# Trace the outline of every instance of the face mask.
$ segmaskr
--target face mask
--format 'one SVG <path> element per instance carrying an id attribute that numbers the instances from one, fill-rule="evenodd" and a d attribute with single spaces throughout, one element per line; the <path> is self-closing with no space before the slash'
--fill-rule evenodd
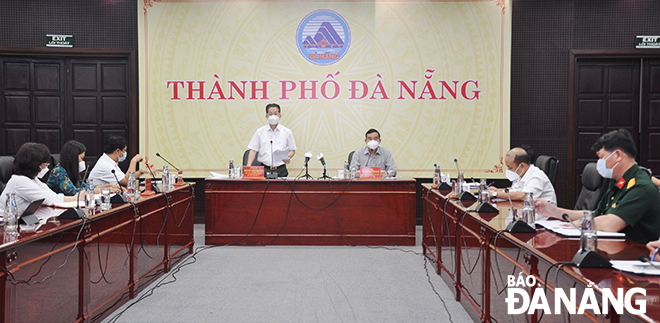
<path id="1" fill-rule="evenodd" d="M 122 157 L 119 157 L 118 162 L 122 162 L 125 161 L 128 154 L 127 155 L 127 151 L 125 152 L 124 153 Z"/>
<path id="2" fill-rule="evenodd" d="M 599 159 L 597 162 L 597 170 L 600 175 L 604 178 L 610 179 L 613 178 L 613 169 L 619 164 L 617 163 L 611 168 L 607 168 L 606 164 L 606 160 L 614 154 L 614 152 L 612 152 L 609 156 L 604 159 Z"/>
<path id="3" fill-rule="evenodd" d="M 42 170 L 38 173 L 37 177 L 40 179 L 48 173 L 49 169 L 47 166 L 46 168 L 40 169 Z"/>
<path id="4" fill-rule="evenodd" d="M 83 172 L 86 168 L 86 163 L 84 161 L 80 161 L 79 164 L 79 172 Z"/>
<path id="5" fill-rule="evenodd" d="M 367 142 L 367 147 L 372 150 L 373 150 L 379 147 L 379 142 L 375 140 L 370 140 L 372 141 Z"/>
<path id="6" fill-rule="evenodd" d="M 272 115 L 268 117 L 268 121 L 270 125 L 277 125 L 279 122 L 279 117 L 276 115 Z"/>
<path id="7" fill-rule="evenodd" d="M 517 173 L 517 171 L 520 167 L 520 165 L 515 169 L 517 170 L 513 171 L 507 169 L 505 172 L 507 179 L 511 181 L 512 183 L 518 181 L 520 177 Z"/>

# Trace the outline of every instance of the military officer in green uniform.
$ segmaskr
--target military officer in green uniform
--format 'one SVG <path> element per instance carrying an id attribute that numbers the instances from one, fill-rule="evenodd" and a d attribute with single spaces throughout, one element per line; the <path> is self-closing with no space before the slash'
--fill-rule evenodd
<path id="1" fill-rule="evenodd" d="M 600 175 L 613 180 L 594 211 L 597 230 L 625 233 L 627 238 L 642 244 L 658 239 L 660 235 L 660 195 L 657 187 L 646 172 L 640 169 L 635 160 L 637 149 L 630 133 L 624 129 L 620 129 L 603 134 L 591 148 L 599 157 L 597 168 Z M 546 201 L 535 200 L 536 210 L 541 214 L 561 219 L 563 214 L 567 214 L 572 221 L 579 220 L 584 217 L 584 210 L 570 210 L 554 206 Z"/>

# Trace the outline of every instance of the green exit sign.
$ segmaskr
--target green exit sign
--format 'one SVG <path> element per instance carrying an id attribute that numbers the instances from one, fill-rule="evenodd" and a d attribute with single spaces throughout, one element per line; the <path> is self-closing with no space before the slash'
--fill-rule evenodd
<path id="1" fill-rule="evenodd" d="M 46 37 L 47 37 L 46 44 L 47 47 L 73 47 L 73 36 L 71 35 L 57 35 L 47 34 Z"/>
<path id="2" fill-rule="evenodd" d="M 660 36 L 637 36 L 636 39 L 636 48 L 660 48 Z"/>

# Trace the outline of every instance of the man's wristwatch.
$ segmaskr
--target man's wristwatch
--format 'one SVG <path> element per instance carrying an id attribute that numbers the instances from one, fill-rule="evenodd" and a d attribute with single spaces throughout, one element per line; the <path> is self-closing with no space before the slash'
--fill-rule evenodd
<path id="1" fill-rule="evenodd" d="M 493 191 L 492 196 L 493 197 L 497 197 L 497 193 L 498 195 L 497 191 Z"/>

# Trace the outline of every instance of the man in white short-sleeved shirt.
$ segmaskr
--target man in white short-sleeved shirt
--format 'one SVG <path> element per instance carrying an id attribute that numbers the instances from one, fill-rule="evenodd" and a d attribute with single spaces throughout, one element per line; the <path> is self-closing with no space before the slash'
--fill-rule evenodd
<path id="1" fill-rule="evenodd" d="M 532 151 L 530 147 L 524 147 L 528 149 L 517 147 L 512 149 L 505 155 L 506 175 L 512 184 L 509 194 L 512 200 L 525 200 L 525 193 L 532 193 L 534 199 L 541 199 L 547 201 L 553 205 L 557 204 L 556 194 L 553 186 L 546 174 L 539 168 L 532 164 Z M 496 189 L 491 187 L 492 196 L 504 199 L 508 199 L 506 192 L 502 189 Z M 547 217 L 537 214 L 537 220 L 545 219 Z"/>
<path id="2" fill-rule="evenodd" d="M 117 180 L 123 186 L 127 186 L 127 179 L 124 172 L 120 169 L 118 163 L 123 162 L 128 156 L 127 148 L 128 142 L 124 137 L 118 136 L 109 136 L 106 140 L 104 148 L 104 152 L 97 161 L 90 173 L 88 178 L 93 180 L 93 185 L 113 184 L 117 184 Z M 140 170 L 136 170 L 137 164 L 144 159 L 140 154 L 136 154 L 130 161 L 127 172 L 135 171 L 135 177 L 138 178 L 146 171 Z M 111 172 L 114 170 L 114 174 Z"/>
<path id="3" fill-rule="evenodd" d="M 291 159 L 295 154 L 296 146 L 294 138 L 291 130 L 279 124 L 281 116 L 281 109 L 279 105 L 275 103 L 269 103 L 266 107 L 266 117 L 270 123 L 257 129 L 252 138 L 247 148 L 250 150 L 247 165 L 250 166 L 258 166 L 263 165 L 266 171 L 276 171 L 279 177 L 288 177 L 288 172 L 286 165 L 290 163 Z"/>

